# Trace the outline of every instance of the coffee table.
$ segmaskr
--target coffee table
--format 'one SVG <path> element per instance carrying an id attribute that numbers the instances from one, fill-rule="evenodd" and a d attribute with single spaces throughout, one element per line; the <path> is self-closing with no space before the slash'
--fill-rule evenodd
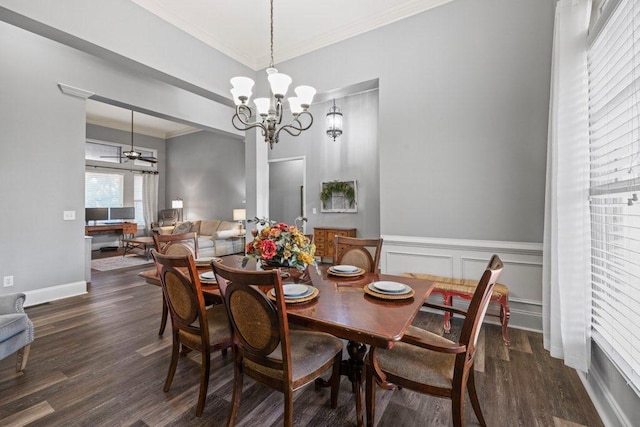
<path id="1" fill-rule="evenodd" d="M 155 243 L 152 237 L 142 236 L 144 237 L 137 237 L 129 239 L 123 239 L 124 248 L 123 257 L 129 252 L 136 248 L 140 248 L 144 251 L 147 261 L 150 257 L 150 252 L 151 248 L 155 247 Z"/>

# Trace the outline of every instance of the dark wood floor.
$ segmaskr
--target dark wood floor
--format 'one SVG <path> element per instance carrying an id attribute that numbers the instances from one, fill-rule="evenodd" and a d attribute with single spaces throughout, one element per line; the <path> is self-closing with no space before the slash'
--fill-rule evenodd
<path id="1" fill-rule="evenodd" d="M 138 267 L 107 272 L 94 272 L 88 294 L 29 308 L 27 312 L 35 324 L 36 335 L 27 368 L 23 374 L 15 374 L 15 355 L 0 361 L 0 425 L 5 426 L 223 426 L 229 407 L 232 374 L 231 357 L 223 358 L 218 353 L 213 362 L 209 392 L 203 417 L 195 417 L 199 375 L 198 355 L 181 360 L 170 392 L 164 393 L 162 389 L 170 357 L 170 338 L 168 332 L 161 339 L 157 334 L 161 306 L 160 289 L 146 284 L 137 277 Z M 482 407 L 489 426 L 602 426 L 601 422 L 576 373 L 543 351 L 541 334 L 511 329 L 512 346 L 504 347 L 498 326 L 485 325 L 481 333 L 479 354 L 476 361 L 477 381 Z M 422 395 L 405 390 L 377 392 L 377 426 L 449 426 L 450 401 Z M 354 403 L 348 381 L 344 379 L 341 386 L 338 409 L 330 410 L 327 390 L 316 391 L 312 385 L 297 391 L 295 401 L 295 424 L 302 426 L 353 426 L 355 418 Z M 282 395 L 246 379 L 238 426 L 282 426 Z M 442 332 L 441 317 L 420 312 L 418 320 L 425 327 Z M 478 425 L 471 407 L 467 405 L 467 425 Z"/>

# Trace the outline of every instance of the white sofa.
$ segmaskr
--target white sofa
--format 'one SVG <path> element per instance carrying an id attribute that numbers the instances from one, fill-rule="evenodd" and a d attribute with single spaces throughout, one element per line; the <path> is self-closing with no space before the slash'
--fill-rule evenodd
<path id="1" fill-rule="evenodd" d="M 215 256 L 221 256 L 239 253 L 244 253 L 244 239 L 242 234 L 241 224 L 237 222 L 222 220 L 197 220 L 180 222 L 173 226 L 166 226 L 155 228 L 161 234 L 177 234 L 187 232 L 196 232 L 198 236 L 198 248 L 200 257 Z"/>

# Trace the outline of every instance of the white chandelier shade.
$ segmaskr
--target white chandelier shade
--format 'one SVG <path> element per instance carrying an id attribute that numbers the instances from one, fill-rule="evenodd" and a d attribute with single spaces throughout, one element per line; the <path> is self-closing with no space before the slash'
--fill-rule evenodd
<path id="1" fill-rule="evenodd" d="M 271 92 L 271 98 L 257 98 L 252 101 L 255 106 L 256 115 L 249 104 L 252 94 L 252 90 L 255 83 L 251 78 L 239 76 L 230 80 L 232 87 L 231 92 L 236 107 L 236 111 L 232 119 L 233 126 L 239 130 L 244 131 L 254 128 L 259 128 L 267 143 L 273 148 L 273 144 L 278 142 L 280 132 L 284 131 L 293 136 L 298 136 L 304 131 L 310 128 L 313 123 L 313 117 L 308 109 L 317 90 L 310 86 L 302 85 L 295 88 L 296 96 L 287 98 L 292 118 L 289 124 L 281 125 L 284 111 L 283 101 L 292 82 L 292 78 L 286 74 L 280 73 L 273 66 L 273 0 L 271 0 L 271 66 L 266 70 Z"/>

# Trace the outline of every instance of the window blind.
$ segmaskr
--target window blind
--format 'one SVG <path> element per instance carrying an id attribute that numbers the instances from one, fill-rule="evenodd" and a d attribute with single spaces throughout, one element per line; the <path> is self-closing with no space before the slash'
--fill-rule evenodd
<path id="1" fill-rule="evenodd" d="M 110 173 L 88 172 L 85 172 L 85 207 L 123 207 L 124 182 L 124 176 L 120 173 Z"/>
<path id="2" fill-rule="evenodd" d="M 590 170 L 591 257 L 592 299 L 592 322 L 593 338 L 627 379 L 636 392 L 640 394 L 640 201 L 640 140 L 640 67 L 640 16 L 640 0 L 621 0 L 588 50 L 589 88 Z"/>

